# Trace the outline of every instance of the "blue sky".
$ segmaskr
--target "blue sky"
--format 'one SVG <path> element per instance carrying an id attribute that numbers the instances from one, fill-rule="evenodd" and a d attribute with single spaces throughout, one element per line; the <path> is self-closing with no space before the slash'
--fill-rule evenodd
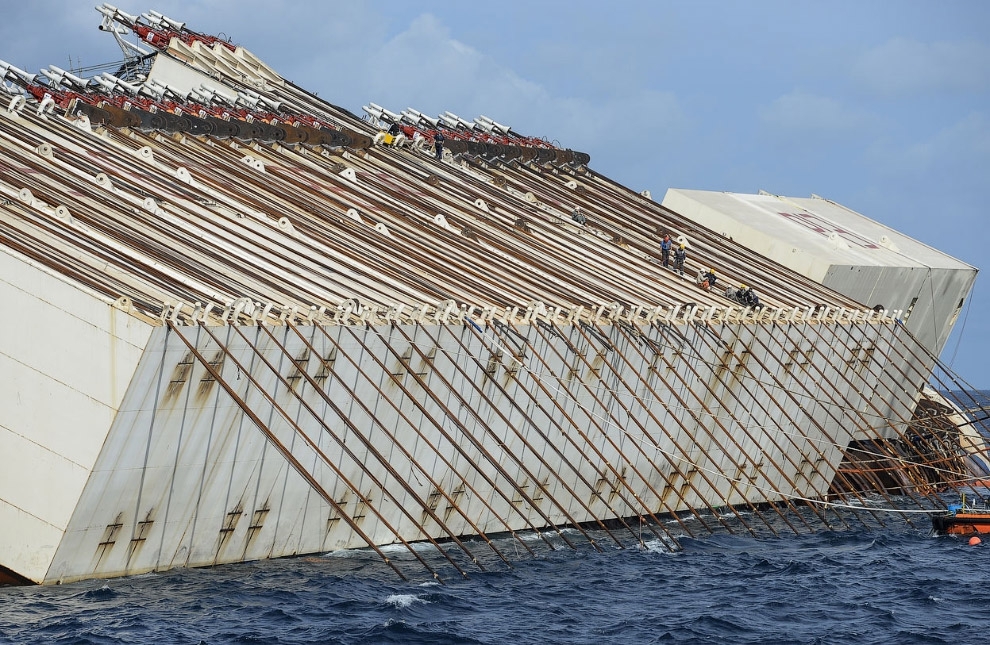
<path id="1" fill-rule="evenodd" d="M 448 110 L 468 119 L 484 114 L 527 135 L 542 136 L 591 155 L 592 167 L 635 190 L 649 189 L 658 201 L 669 187 L 827 197 L 981 269 L 989 242 L 984 191 L 990 184 L 990 3 L 979 1 L 693 1 L 633 0 L 610 3 L 584 0 L 477 3 L 383 0 L 363 2 L 170 0 L 139 4 L 116 3 L 129 14 L 155 9 L 201 32 L 226 36 L 254 52 L 288 79 L 357 114 L 370 101 L 396 111 L 409 107 L 434 115 Z M 91 2 L 0 0 L 0 58 L 33 72 L 50 64 L 77 67 L 118 60 L 121 52 L 111 37 L 98 31 L 99 17 Z M 942 356 L 967 383 L 990 390 L 990 286 L 982 274 Z"/>

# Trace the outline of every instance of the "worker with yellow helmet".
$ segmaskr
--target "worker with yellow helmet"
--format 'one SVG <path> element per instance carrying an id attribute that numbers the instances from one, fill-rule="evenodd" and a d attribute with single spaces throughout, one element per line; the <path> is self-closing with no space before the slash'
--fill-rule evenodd
<path id="1" fill-rule="evenodd" d="M 675 251 L 674 256 L 674 270 L 678 272 L 682 277 L 684 274 L 684 265 L 686 258 L 686 248 L 684 243 L 681 243 Z"/>
<path id="2" fill-rule="evenodd" d="M 703 289 L 709 290 L 715 286 L 717 279 L 716 275 L 716 271 L 712 268 L 708 268 L 706 272 L 701 275 L 701 284 Z"/>

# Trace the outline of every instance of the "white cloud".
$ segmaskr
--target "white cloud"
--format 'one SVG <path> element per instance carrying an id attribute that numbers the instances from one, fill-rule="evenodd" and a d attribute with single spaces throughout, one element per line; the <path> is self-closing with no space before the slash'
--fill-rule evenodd
<path id="1" fill-rule="evenodd" d="M 451 36 L 449 29 L 433 15 L 425 14 L 415 19 L 406 30 L 386 42 L 359 64 L 363 70 L 356 93 L 397 112 L 409 106 L 433 116 L 448 110 L 468 120 L 483 114 L 513 128 L 523 135 L 552 138 L 560 146 L 589 151 L 600 148 L 638 149 L 644 145 L 644 133 L 652 140 L 668 137 L 684 128 L 686 120 L 673 94 L 634 86 L 625 94 L 612 94 L 606 101 L 593 101 L 585 97 L 555 95 L 543 85 L 526 78 Z"/>
<path id="2" fill-rule="evenodd" d="M 538 85 L 521 78 L 471 47 L 451 37 L 449 29 L 431 14 L 424 14 L 413 21 L 406 30 L 387 42 L 367 59 L 364 65 L 366 73 L 365 90 L 370 91 L 385 91 L 384 101 L 402 102 L 396 108 L 413 107 L 429 114 L 437 114 L 445 110 L 465 113 L 460 115 L 469 119 L 484 111 L 497 120 L 505 120 L 500 115 L 504 107 L 523 102 L 543 102 L 546 94 Z"/>
<path id="3" fill-rule="evenodd" d="M 971 113 L 924 139 L 917 139 L 901 146 L 879 144 L 870 151 L 877 173 L 889 176 L 900 176 L 921 181 L 930 180 L 939 177 L 941 181 L 950 176 L 956 180 L 950 183 L 969 183 L 982 189 L 986 169 L 990 164 L 990 121 L 985 113 Z"/>
<path id="4" fill-rule="evenodd" d="M 854 132 L 871 123 L 873 119 L 869 114 L 849 107 L 842 102 L 834 98 L 816 95 L 800 91 L 795 91 L 779 97 L 768 106 L 762 109 L 759 114 L 765 124 L 775 129 L 812 136 L 817 135 L 829 135 Z"/>
<path id="5" fill-rule="evenodd" d="M 900 38 L 895 38 L 870 50 L 853 65 L 851 72 L 853 79 L 871 92 L 881 96 L 896 97 L 933 94 L 943 92 L 982 92 L 990 88 L 990 47 L 986 43 L 972 42 L 944 42 L 926 43 Z"/>

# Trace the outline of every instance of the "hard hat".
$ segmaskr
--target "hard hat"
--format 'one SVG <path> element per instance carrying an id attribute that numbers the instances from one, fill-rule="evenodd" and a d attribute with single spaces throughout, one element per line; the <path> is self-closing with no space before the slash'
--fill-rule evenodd
<path id="1" fill-rule="evenodd" d="M 740 284 L 739 287 L 741 289 L 745 289 L 746 287 L 746 285 L 744 284 Z"/>
<path id="2" fill-rule="evenodd" d="M 710 268 L 709 271 L 710 273 L 715 274 L 716 272 L 714 268 Z"/>
<path id="3" fill-rule="evenodd" d="M 680 249 L 684 249 L 685 247 L 685 246 L 682 242 L 679 247 Z"/>

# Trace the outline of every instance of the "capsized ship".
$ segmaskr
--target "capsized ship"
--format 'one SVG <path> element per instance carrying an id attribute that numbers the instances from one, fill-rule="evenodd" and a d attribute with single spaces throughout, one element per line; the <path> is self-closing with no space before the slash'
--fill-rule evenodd
<path id="1" fill-rule="evenodd" d="M 35 74 L 1 62 L 3 107 L 0 111 L 0 366 L 8 385 L 0 390 L 0 570 L 4 582 L 45 584 L 353 548 L 369 549 L 402 576 L 423 572 L 440 579 L 508 561 L 507 539 L 516 553 L 584 544 L 630 546 L 649 540 L 676 550 L 679 538 L 718 530 L 766 535 L 911 520 L 879 510 L 945 508 L 932 493 L 985 475 L 985 444 L 969 402 L 943 400 L 938 353 L 973 285 L 976 269 L 826 200 L 671 191 L 661 204 L 594 171 L 589 154 L 559 147 L 488 118 L 389 110 L 371 102 L 360 117 L 291 83 L 241 46 L 201 33 L 154 11 L 134 16 L 104 3 L 101 27 L 119 41 L 126 61 L 88 79 L 54 66 Z M 681 272 L 664 265 L 660 245 L 667 234 L 689 254 Z M 733 297 L 742 283 L 758 289 L 760 307 Z M 715 267 L 717 282 L 705 291 L 694 276 Z M 776 222 L 765 230 L 729 230 L 755 226 L 754 210 Z M 439 159 L 432 142 L 438 131 L 447 140 Z M 827 505 L 848 506 L 838 517 Z"/>

